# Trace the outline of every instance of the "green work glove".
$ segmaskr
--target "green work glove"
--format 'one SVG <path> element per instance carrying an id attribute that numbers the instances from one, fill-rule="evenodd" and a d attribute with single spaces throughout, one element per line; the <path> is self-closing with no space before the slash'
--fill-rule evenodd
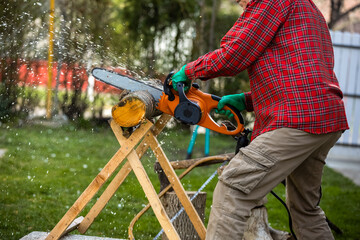
<path id="1" fill-rule="evenodd" d="M 246 109 L 245 94 L 243 93 L 239 94 L 236 94 L 223 96 L 219 102 L 217 107 L 217 111 L 216 112 L 220 114 L 223 114 L 229 117 L 233 117 L 233 114 L 231 114 L 230 110 L 223 110 L 223 107 L 226 105 L 230 105 L 234 107 L 241 112 L 242 111 Z"/>
<path id="2" fill-rule="evenodd" d="M 181 69 L 172 76 L 172 85 L 175 90 L 178 91 L 177 87 L 177 83 L 182 82 L 184 83 L 184 91 L 186 92 L 190 89 L 192 81 L 187 77 L 185 73 L 185 69 L 186 65 L 184 65 Z"/>

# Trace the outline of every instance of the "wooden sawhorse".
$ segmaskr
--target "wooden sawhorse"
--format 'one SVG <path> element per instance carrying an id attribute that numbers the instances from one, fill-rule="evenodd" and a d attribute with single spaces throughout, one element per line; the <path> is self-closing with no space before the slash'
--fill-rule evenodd
<path id="1" fill-rule="evenodd" d="M 196 231 L 201 239 L 205 239 L 206 233 L 206 229 L 184 189 L 181 183 L 164 152 L 157 140 L 156 136 L 162 131 L 166 124 L 171 119 L 171 115 L 163 114 L 155 124 L 147 120 L 127 138 L 124 137 L 121 127 L 117 125 L 113 120 L 110 124 L 112 129 L 121 146 L 120 148 L 84 191 L 48 235 L 46 240 L 57 239 L 75 228 L 71 226 L 75 219 L 103 185 L 119 166 L 126 157 L 128 160 L 122 167 L 114 178 L 88 213 L 77 226 L 80 233 L 84 234 L 108 202 L 131 171 L 133 170 L 148 199 L 151 206 L 159 222 L 165 233 L 170 240 L 181 239 L 170 220 L 140 160 L 149 147 L 151 148 L 185 210 Z M 134 149 L 138 143 L 140 143 L 136 149 Z"/>

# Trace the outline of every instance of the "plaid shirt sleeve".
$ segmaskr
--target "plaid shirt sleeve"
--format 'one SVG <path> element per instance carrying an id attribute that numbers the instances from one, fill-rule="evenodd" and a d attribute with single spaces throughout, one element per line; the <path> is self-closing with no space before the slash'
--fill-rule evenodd
<path id="1" fill-rule="evenodd" d="M 290 8 L 286 8 L 289 4 L 279 6 L 276 1 L 266 1 L 254 0 L 249 3 L 247 8 L 233 26 L 223 38 L 221 42 L 220 48 L 212 52 L 206 54 L 194 61 L 187 64 L 185 70 L 186 75 L 192 80 L 198 79 L 205 80 L 221 76 L 233 76 L 248 68 L 252 63 L 258 59 L 272 40 L 276 33 L 279 27 L 283 24 L 287 17 Z"/>

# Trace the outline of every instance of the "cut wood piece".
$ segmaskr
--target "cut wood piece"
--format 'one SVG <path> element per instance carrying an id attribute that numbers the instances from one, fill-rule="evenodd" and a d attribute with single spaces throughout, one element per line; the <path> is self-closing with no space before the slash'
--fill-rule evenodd
<path id="1" fill-rule="evenodd" d="M 64 236 L 70 232 L 76 229 L 84 219 L 85 218 L 81 216 L 77 218 L 68 226 L 68 227 L 60 237 L 60 239 L 63 235 Z"/>
<path id="2" fill-rule="evenodd" d="M 174 220 L 173 224 L 181 239 L 184 240 L 193 240 L 200 239 L 195 229 L 185 211 L 184 211 Z M 180 210 L 182 206 L 175 192 L 168 192 L 160 199 L 164 207 L 167 214 L 168 214 L 169 218 L 173 218 Z M 202 221 L 204 221 L 205 216 L 206 198 L 206 192 L 200 192 L 192 202 L 194 206 Z M 186 191 L 187 195 L 191 198 L 196 192 Z M 168 239 L 166 235 L 162 233 L 162 240 L 166 240 Z"/>
<path id="3" fill-rule="evenodd" d="M 156 108 L 156 102 L 153 96 L 149 92 L 145 91 L 136 91 L 126 94 L 122 94 L 121 97 L 120 102 L 112 108 L 112 114 L 113 118 L 118 125 L 122 127 L 133 127 L 137 125 L 146 118 L 150 119 L 154 116 L 159 114 L 159 112 Z"/>

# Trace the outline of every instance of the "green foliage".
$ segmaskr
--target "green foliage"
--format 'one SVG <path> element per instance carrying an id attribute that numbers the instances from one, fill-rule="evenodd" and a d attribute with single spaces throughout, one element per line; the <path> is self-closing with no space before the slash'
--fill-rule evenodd
<path id="1" fill-rule="evenodd" d="M 18 86 L 19 82 L 19 78 L 18 74 L 19 68 L 21 62 L 20 58 L 30 54 L 33 46 L 32 35 L 28 35 L 34 25 L 35 15 L 39 12 L 34 5 L 34 1 L 23 2 L 17 1 L 7 1 L 0 5 L 0 40 L 1 44 L 0 51 L 0 122 L 8 121 L 23 115 L 23 108 L 21 108 L 21 96 L 18 95 L 24 95 L 24 91 Z"/>
<path id="2" fill-rule="evenodd" d="M 24 119 L 33 111 L 35 107 L 39 105 L 40 101 L 40 94 L 37 90 L 27 87 L 23 86 L 21 87 L 17 85 L 11 85 L 11 92 L 7 88 L 6 84 L 0 83 L 0 122 L 4 122 L 4 123 L 12 121 L 12 122 L 16 122 L 17 120 Z"/>
<path id="3" fill-rule="evenodd" d="M 114 49 L 122 52 L 126 52 L 126 61 L 130 68 L 137 66 L 148 75 L 155 76 L 157 70 L 163 70 L 164 68 L 168 71 L 167 67 L 174 68 L 174 64 L 178 61 L 175 57 L 177 55 L 184 55 L 179 47 L 179 42 L 184 38 L 187 28 L 192 26 L 192 23 L 187 24 L 186 21 L 193 22 L 196 15 L 198 15 L 199 8 L 196 1 L 188 0 L 182 1 L 160 0 L 148 0 L 144 1 L 128 0 L 113 0 L 116 6 L 114 20 L 112 24 L 116 30 L 120 40 L 119 42 L 117 37 L 114 43 Z M 159 50 L 159 45 L 168 43 L 165 50 Z M 156 64 L 159 60 L 162 64 Z"/>
<path id="4" fill-rule="evenodd" d="M 0 239 L 18 239 L 33 231 L 50 231 L 118 149 L 119 145 L 115 137 L 108 127 L 100 129 L 79 129 L 71 125 L 60 128 L 50 128 L 42 126 L 30 126 L 22 128 L 16 128 L 3 125 L 0 129 L 0 148 L 8 149 L 5 155 L 0 161 L 0 177 L 2 184 L 0 190 Z M 356 186 L 350 181 L 330 169 L 326 168 L 323 181 L 323 197 L 321 204 L 330 220 L 340 227 L 344 232 L 343 236 L 335 235 L 335 239 L 357 239 L 360 234 L 359 218 L 360 206 L 358 199 L 360 198 L 360 187 Z M 89 229 L 86 235 L 120 238 L 127 238 L 127 228 L 131 220 L 143 207 L 148 202 L 135 176 L 132 172 Z M 190 138 L 190 131 L 179 129 L 173 130 L 165 129 L 158 138 L 170 160 L 184 159 Z M 151 239 L 160 231 L 160 227 L 152 211 L 148 211 L 135 225 L 134 234 L 137 239 Z M 276 199 L 269 194 L 269 201 L 267 205 L 271 226 L 278 229 L 287 230 L 288 222 L 286 211 Z M 182 180 L 184 188 L 195 192 L 216 169 L 218 165 L 213 166 L 197 168 Z M 235 143 L 231 137 L 212 134 L 210 144 L 210 155 L 233 151 Z M 157 177 L 153 170 L 155 159 L 152 153 L 149 152 L 141 159 L 152 182 L 157 190 L 159 189 Z M 207 195 L 205 224 L 207 224 L 209 213 L 211 208 L 212 192 L 216 183 L 216 178 L 205 188 Z M 204 135 L 198 135 L 194 150 L 193 158 L 203 156 L 205 139 Z M 85 216 L 102 192 L 101 190 L 80 215 Z M 275 190 L 281 197 L 285 197 L 283 186 L 278 186 Z M 72 234 L 80 234 L 76 230 Z"/>

